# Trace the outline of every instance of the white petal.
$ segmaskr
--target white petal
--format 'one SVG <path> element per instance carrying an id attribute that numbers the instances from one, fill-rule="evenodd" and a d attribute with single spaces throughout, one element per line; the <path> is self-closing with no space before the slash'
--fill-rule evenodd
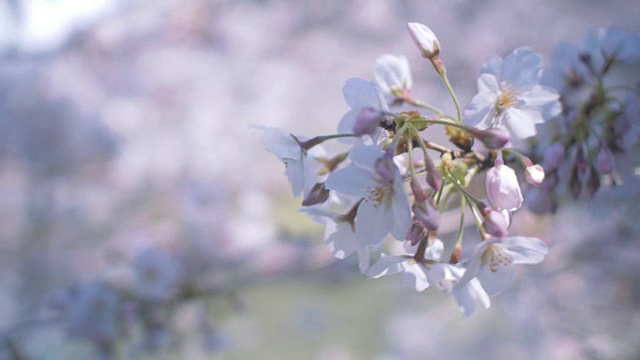
<path id="1" fill-rule="evenodd" d="M 475 127 L 479 129 L 484 129 L 492 127 L 495 116 L 495 105 L 498 97 L 499 91 L 495 76 L 488 74 L 482 74 L 478 80 L 479 92 L 473 98 L 464 110 L 463 115 L 463 124 Z"/>
<path id="2" fill-rule="evenodd" d="M 512 107 L 506 110 L 503 115 L 503 124 L 512 135 L 513 140 L 524 139 L 536 135 L 536 131 L 535 124 L 541 123 L 544 121 L 539 112 L 524 110 Z"/>
<path id="3" fill-rule="evenodd" d="M 473 314 L 475 310 L 478 300 L 486 310 L 490 307 L 490 299 L 488 295 L 484 290 L 477 279 L 473 278 L 466 286 L 458 289 L 454 289 L 452 293 L 461 310 L 464 314 L 467 317 Z"/>
<path id="4" fill-rule="evenodd" d="M 355 221 L 356 235 L 361 245 L 374 245 L 378 243 L 389 233 L 393 226 L 393 218 L 385 215 L 387 214 L 381 206 L 376 207 L 369 201 L 364 200 L 360 205 Z"/>
<path id="5" fill-rule="evenodd" d="M 497 271 L 491 271 L 488 266 L 483 266 L 477 277 L 485 291 L 490 295 L 494 295 L 508 287 L 512 283 L 515 273 L 515 267 L 511 265 L 499 266 L 494 269 Z"/>
<path id="6" fill-rule="evenodd" d="M 357 252 L 358 257 L 359 269 L 362 274 L 366 273 L 370 266 L 370 256 L 371 254 L 368 246 L 358 246 L 356 250 Z"/>
<path id="7" fill-rule="evenodd" d="M 349 159 L 355 164 L 359 166 L 364 168 L 373 170 L 375 165 L 376 161 L 382 157 L 384 153 L 381 149 L 375 146 L 361 146 L 355 147 L 349 152 Z"/>
<path id="8" fill-rule="evenodd" d="M 337 131 L 340 134 L 349 134 L 353 133 L 353 127 L 355 123 L 357 116 L 361 110 L 361 108 L 356 108 L 358 109 L 353 109 L 344 114 L 338 124 Z M 344 142 L 349 143 L 353 142 L 353 138 L 341 138 L 340 140 Z"/>
<path id="9" fill-rule="evenodd" d="M 293 195 L 296 197 L 302 194 L 305 188 L 305 181 L 303 160 L 298 160 L 289 159 L 285 160 L 286 168 L 285 173 L 290 183 L 291 183 Z"/>
<path id="10" fill-rule="evenodd" d="M 372 172 L 366 169 L 356 166 L 352 164 L 344 168 L 331 173 L 325 183 L 325 187 L 343 194 L 362 197 L 366 195 L 367 188 L 377 186 L 376 180 Z"/>
<path id="11" fill-rule="evenodd" d="M 326 239 L 325 243 L 327 247 L 337 259 L 344 259 L 352 254 L 358 248 L 358 242 L 353 231 L 348 223 L 338 223 L 335 231 Z"/>
<path id="12" fill-rule="evenodd" d="M 264 145 L 268 151 L 274 154 L 281 159 L 300 159 L 302 156 L 301 149 L 297 141 L 288 133 L 280 129 L 268 127 L 260 125 L 251 125 L 250 127 L 263 130 L 263 133 L 261 139 Z"/>
<path id="13" fill-rule="evenodd" d="M 359 78 L 349 78 L 343 87 L 343 93 L 346 103 L 353 109 L 359 109 L 363 107 L 378 107 L 378 89 L 375 82 Z"/>
<path id="14" fill-rule="evenodd" d="M 530 90 L 533 86 L 537 85 L 541 77 L 542 73 L 543 60 L 541 56 L 530 49 L 525 47 L 522 47 L 515 50 L 505 58 L 502 70 L 502 75 L 500 80 L 508 83 L 514 88 L 522 92 Z"/>
<path id="15" fill-rule="evenodd" d="M 429 283 L 426 275 L 424 270 L 421 265 L 420 265 L 414 261 L 410 260 L 400 264 L 403 268 L 403 276 L 406 282 L 420 292 L 424 290 L 429 287 Z"/>
<path id="16" fill-rule="evenodd" d="M 382 257 L 371 266 L 366 273 L 368 277 L 373 278 L 378 278 L 387 275 L 395 274 L 403 270 L 402 263 L 407 261 L 407 259 L 402 257 L 396 256 L 385 256 L 383 253 Z"/>
<path id="17" fill-rule="evenodd" d="M 487 241 L 483 241 L 475 247 L 470 260 L 466 266 L 466 270 L 463 276 L 460 280 L 456 286 L 456 288 L 460 288 L 464 286 L 470 282 L 474 278 L 478 275 L 481 269 L 481 258 L 484 252 L 489 244 Z"/>
<path id="18" fill-rule="evenodd" d="M 391 231 L 393 237 L 399 240 L 404 240 L 411 224 L 411 211 L 407 195 L 404 190 L 403 180 L 398 175 L 394 181 L 393 196 L 391 207 L 391 212 L 386 216 L 392 216 L 393 220 L 393 227 Z"/>
<path id="19" fill-rule="evenodd" d="M 533 237 L 528 237 L 517 236 L 513 237 L 508 237 L 502 238 L 495 244 L 497 244 L 507 250 L 508 254 L 512 256 L 515 264 L 535 264 L 541 262 L 546 254 L 548 253 L 548 248 L 545 242 L 540 239 Z"/>
<path id="20" fill-rule="evenodd" d="M 425 252 L 425 258 L 430 260 L 439 261 L 444 249 L 444 246 L 441 240 L 437 239 L 435 239 L 433 243 L 427 247 L 426 251 Z"/>

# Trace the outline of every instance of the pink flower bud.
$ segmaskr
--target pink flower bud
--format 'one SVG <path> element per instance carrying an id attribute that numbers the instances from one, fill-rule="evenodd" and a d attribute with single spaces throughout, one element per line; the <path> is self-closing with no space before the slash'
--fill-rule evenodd
<path id="1" fill-rule="evenodd" d="M 423 225 L 418 221 L 414 221 L 411 225 L 408 232 L 406 238 L 410 241 L 410 245 L 413 246 L 417 245 L 419 242 L 423 240 L 427 233 L 427 231 Z"/>
<path id="2" fill-rule="evenodd" d="M 353 128 L 353 133 L 358 136 L 367 135 L 373 135 L 379 127 L 380 122 L 384 116 L 384 112 L 378 109 L 372 108 L 363 108 L 357 116 L 354 123 Z"/>
<path id="3" fill-rule="evenodd" d="M 509 133 L 505 129 L 501 128 L 490 128 L 485 130 L 481 130 L 473 128 L 472 131 L 474 135 L 478 140 L 482 142 L 484 146 L 488 149 L 500 149 L 504 147 L 510 140 Z"/>
<path id="4" fill-rule="evenodd" d="M 602 174 L 609 174 L 612 172 L 615 165 L 615 157 L 612 151 L 606 146 L 602 145 L 597 155 L 595 165 L 598 172 Z"/>
<path id="5" fill-rule="evenodd" d="M 422 24 L 413 22 L 407 25 L 409 33 L 413 41 L 421 52 L 423 57 L 431 59 L 439 54 L 439 48 L 440 46 L 438 40 L 432 30 L 426 26 Z"/>
<path id="6" fill-rule="evenodd" d="M 525 173 L 526 181 L 530 184 L 534 186 L 539 186 L 543 183 L 545 176 L 544 170 L 541 165 L 537 164 L 533 165 L 527 167 Z"/>
<path id="7" fill-rule="evenodd" d="M 565 154 L 565 148 L 563 144 L 559 142 L 557 142 L 546 148 L 543 155 L 543 159 L 542 163 L 543 167 L 547 170 L 554 170 L 558 168 L 564 158 Z"/>
<path id="8" fill-rule="evenodd" d="M 438 229 L 439 225 L 439 213 L 433 204 L 429 201 L 424 201 L 420 202 L 416 201 L 413 206 L 412 209 L 414 213 L 414 218 L 419 221 L 428 229 L 434 231 Z"/>
<path id="9" fill-rule="evenodd" d="M 484 219 L 483 224 L 486 232 L 491 235 L 497 237 L 505 237 L 508 233 L 509 224 L 510 224 L 508 211 L 500 211 L 491 210 L 488 206 L 484 205 L 486 206 L 480 210 L 482 214 Z"/>
<path id="10" fill-rule="evenodd" d="M 516 210 L 522 206 L 523 202 L 523 196 L 514 170 L 503 164 L 503 160 L 499 159 L 495 161 L 495 166 L 487 172 L 486 183 L 486 188 L 488 199 L 496 208 L 509 210 L 510 211 Z"/>

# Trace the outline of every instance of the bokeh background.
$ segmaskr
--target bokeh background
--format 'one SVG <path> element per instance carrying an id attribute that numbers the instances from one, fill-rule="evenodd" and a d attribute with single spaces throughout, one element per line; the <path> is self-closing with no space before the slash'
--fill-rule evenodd
<path id="1" fill-rule="evenodd" d="M 248 128 L 251 123 L 280 127 L 301 135 L 331 134 L 347 108 L 340 89 L 348 77 L 372 78 L 373 60 L 383 53 L 406 54 L 413 69 L 415 95 L 451 112 L 452 104 L 433 70 L 419 55 L 406 32 L 407 21 L 424 22 L 437 33 L 453 87 L 464 105 L 473 97 L 478 67 L 492 54 L 504 55 L 517 46 L 529 45 L 549 60 L 554 44 L 563 39 L 579 43 L 587 30 L 613 24 L 640 33 L 638 1 L 474 0 L 326 0 L 2 0 L 0 6 L 0 359 L 90 359 L 100 356 L 104 338 L 117 333 L 116 358 L 129 359 L 445 359 L 640 359 L 640 348 L 640 204 L 640 182 L 630 179 L 620 187 L 602 190 L 593 200 L 563 204 L 555 215 L 535 216 L 522 209 L 516 220 L 519 233 L 545 238 L 552 250 L 543 264 L 524 270 L 512 288 L 495 298 L 491 308 L 464 319 L 451 299 L 434 290 L 416 294 L 393 278 L 373 281 L 359 275 L 354 261 L 335 262 L 322 244 L 322 228 L 297 212 L 300 199 L 292 198 L 281 163 L 262 148 L 259 131 Z M 98 310 L 118 306 L 117 322 L 82 308 L 83 299 L 102 298 L 90 289 L 96 284 L 129 287 L 152 298 L 166 288 L 182 287 L 180 298 L 154 316 L 103 299 Z M 153 279 L 136 275 L 148 267 L 155 271 Z"/>

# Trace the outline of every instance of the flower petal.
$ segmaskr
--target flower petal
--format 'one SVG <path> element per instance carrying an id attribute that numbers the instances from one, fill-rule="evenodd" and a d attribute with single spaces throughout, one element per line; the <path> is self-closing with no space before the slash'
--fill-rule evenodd
<path id="1" fill-rule="evenodd" d="M 381 149 L 375 146 L 360 146 L 358 147 L 354 147 L 349 153 L 349 158 L 354 164 L 364 168 L 369 169 L 373 171 L 376 161 L 382 157 L 384 153 Z"/>
<path id="2" fill-rule="evenodd" d="M 374 245 L 378 243 L 389 233 L 393 226 L 393 218 L 387 215 L 387 214 L 380 205 L 376 207 L 372 202 L 364 200 L 360 205 L 355 221 L 356 235 L 361 245 Z"/>
<path id="3" fill-rule="evenodd" d="M 466 286 L 459 288 L 454 288 L 452 293 L 460 309 L 467 318 L 475 312 L 476 304 L 479 301 L 486 310 L 490 307 L 490 298 L 480 284 L 479 280 L 474 278 Z"/>
<path id="4" fill-rule="evenodd" d="M 264 145 L 268 151 L 274 154 L 282 160 L 285 159 L 300 159 L 302 155 L 300 146 L 296 140 L 294 139 L 292 135 L 280 129 L 259 125 L 250 125 L 251 128 L 255 128 L 263 131 L 261 139 Z"/>
<path id="5" fill-rule="evenodd" d="M 540 55 L 534 52 L 530 48 L 522 47 L 515 50 L 505 58 L 500 79 L 502 81 L 507 83 L 520 92 L 526 92 L 538 84 L 542 74 L 543 59 Z"/>
<path id="6" fill-rule="evenodd" d="M 444 249 L 444 246 L 442 241 L 438 239 L 435 239 L 433 243 L 427 247 L 427 248 L 425 252 L 425 258 L 430 260 L 439 261 Z"/>
<path id="7" fill-rule="evenodd" d="M 543 240 L 533 237 L 513 236 L 515 237 L 509 237 L 501 238 L 496 244 L 504 248 L 513 258 L 514 264 L 535 264 L 541 262 L 546 254 L 548 253 L 548 248 L 546 244 Z"/>
<path id="8" fill-rule="evenodd" d="M 366 273 L 368 277 L 373 278 L 379 278 L 386 275 L 396 274 L 397 273 L 403 271 L 402 263 L 407 261 L 407 259 L 402 257 L 396 256 L 386 256 L 383 254 L 381 258 L 368 269 Z"/>
<path id="9" fill-rule="evenodd" d="M 403 182 L 400 176 L 396 176 L 393 189 L 393 195 L 390 212 L 387 216 L 392 216 L 393 220 L 393 226 L 391 230 L 391 233 L 393 237 L 399 240 L 404 240 L 411 224 L 411 211 L 407 195 L 404 190 Z"/>
<path id="10" fill-rule="evenodd" d="M 362 197 L 366 195 L 367 188 L 376 186 L 376 180 L 372 172 L 366 169 L 356 166 L 352 164 L 344 168 L 331 173 L 325 183 L 325 187 L 346 195 Z"/>
<path id="11" fill-rule="evenodd" d="M 490 295 L 494 295 L 504 290 L 512 283 L 515 273 L 515 267 L 511 265 L 495 267 L 495 271 L 490 270 L 488 266 L 483 266 L 477 277 L 485 291 Z"/>
<path id="12" fill-rule="evenodd" d="M 343 90 L 344 99 L 351 109 L 359 109 L 363 107 L 378 107 L 378 88 L 375 82 L 359 78 L 350 78 L 345 83 Z"/>

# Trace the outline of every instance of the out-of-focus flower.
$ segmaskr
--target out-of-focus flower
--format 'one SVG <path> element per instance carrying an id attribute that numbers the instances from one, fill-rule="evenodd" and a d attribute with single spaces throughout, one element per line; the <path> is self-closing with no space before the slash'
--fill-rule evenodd
<path id="1" fill-rule="evenodd" d="M 430 59 L 438 55 L 440 50 L 440 46 L 439 42 L 437 38 L 431 29 L 425 25 L 418 23 L 413 22 L 407 24 L 407 26 L 410 36 L 420 51 L 423 57 Z"/>
<path id="2" fill-rule="evenodd" d="M 505 209 L 511 211 L 516 210 L 522 206 L 523 202 L 523 197 L 517 177 L 514 170 L 504 164 L 503 159 L 497 159 L 494 167 L 487 172 L 486 181 L 486 189 L 488 198 L 492 205 L 499 209 Z"/>
<path id="3" fill-rule="evenodd" d="M 611 27 L 607 28 L 601 28 L 588 32 L 584 40 L 584 48 L 592 67 L 598 72 L 603 71 L 609 62 L 634 63 L 640 61 L 640 35 L 628 33 L 619 27 Z"/>
<path id="4" fill-rule="evenodd" d="M 302 148 L 301 141 L 306 139 L 298 138 L 280 129 L 256 125 L 251 126 L 263 131 L 262 137 L 262 141 L 267 150 L 275 155 L 285 164 L 286 168 L 285 173 L 292 187 L 293 196 L 307 195 L 316 183 L 320 180 L 318 174 L 321 168 L 321 163 L 315 158 L 324 155 L 324 151 L 320 145 L 317 145 L 308 150 Z"/>
<path id="5" fill-rule="evenodd" d="M 376 59 L 374 67 L 374 77 L 381 90 L 386 94 L 390 94 L 392 95 L 398 92 L 411 89 L 412 85 L 412 79 L 409 65 L 407 60 L 403 55 L 397 56 L 389 54 L 385 54 Z"/>
<path id="6" fill-rule="evenodd" d="M 557 44 L 553 52 L 551 66 L 544 74 L 542 78 L 542 83 L 556 89 L 562 94 L 570 90 L 578 88 L 586 82 L 590 75 L 589 71 L 585 63 L 581 60 L 580 49 L 570 42 L 564 41 Z"/>
<path id="7" fill-rule="evenodd" d="M 534 164 L 536 165 L 531 165 L 526 167 L 525 171 L 525 175 L 526 181 L 530 184 L 534 186 L 540 186 L 544 180 L 545 174 L 543 167 L 538 164 Z"/>
<path id="8" fill-rule="evenodd" d="M 565 154 L 565 146 L 560 142 L 555 142 L 544 150 L 543 154 L 542 165 L 546 170 L 551 171 L 557 169 L 560 165 L 564 158 Z"/>
<path id="9" fill-rule="evenodd" d="M 604 144 L 602 144 L 597 154 L 595 163 L 596 169 L 599 173 L 604 174 L 610 174 L 613 170 L 615 163 L 615 157 L 612 151 Z"/>
<path id="10" fill-rule="evenodd" d="M 121 315 L 121 306 L 118 294 L 114 289 L 101 282 L 82 284 L 70 290 L 71 292 L 68 298 L 67 313 L 67 330 L 70 335 L 85 338 L 94 342 L 100 347 L 107 346 L 115 341 L 119 335 Z"/>
<path id="11" fill-rule="evenodd" d="M 384 153 L 375 146 L 360 146 L 352 149 L 349 155 L 352 163 L 346 167 L 331 174 L 325 183 L 326 187 L 339 193 L 364 199 L 358 208 L 355 220 L 355 231 L 360 243 L 374 245 L 381 241 L 390 232 L 394 238 L 403 240 L 409 228 L 411 221 L 411 212 L 407 196 L 404 190 L 403 179 L 389 152 Z"/>
<path id="12" fill-rule="evenodd" d="M 538 238 L 516 236 L 490 239 L 482 242 L 476 246 L 466 267 L 467 270 L 457 286 L 464 286 L 476 276 L 489 295 L 495 294 L 506 288 L 511 282 L 515 273 L 513 265 L 520 264 L 535 264 L 541 262 L 548 251 L 546 243 Z"/>
<path id="13" fill-rule="evenodd" d="M 134 291 L 142 298 L 149 301 L 160 302 L 166 301 L 172 298 L 176 293 L 179 279 L 178 266 L 177 260 L 163 251 L 155 247 L 151 247 L 143 251 L 137 255 L 134 261 L 135 276 Z"/>
<path id="14" fill-rule="evenodd" d="M 504 59 L 496 56 L 483 66 L 480 76 L 477 81 L 479 91 L 465 109 L 463 116 L 463 123 L 481 129 L 500 127 L 504 128 L 511 134 L 512 140 L 525 139 L 536 134 L 535 125 L 541 123 L 558 115 L 561 110 L 558 93 L 553 89 L 538 85 L 542 72 L 542 57 L 528 48 L 523 47 L 515 50 Z"/>

